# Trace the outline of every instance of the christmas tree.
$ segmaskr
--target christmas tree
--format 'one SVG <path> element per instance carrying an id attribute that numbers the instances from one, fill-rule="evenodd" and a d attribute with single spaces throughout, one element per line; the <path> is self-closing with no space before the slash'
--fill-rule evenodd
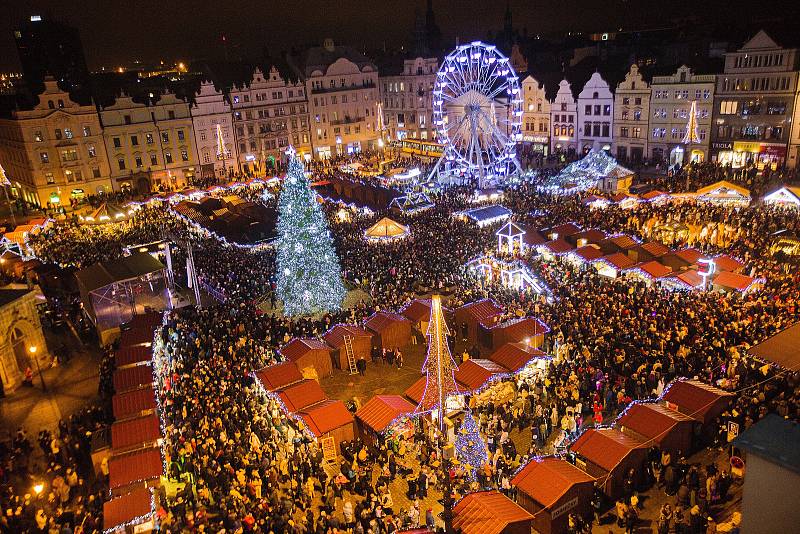
<path id="1" fill-rule="evenodd" d="M 478 426 L 470 411 L 467 411 L 460 427 L 455 442 L 455 449 L 456 455 L 460 462 L 465 465 L 466 470 L 470 477 L 474 479 L 476 470 L 488 462 L 488 455 L 486 447 L 480 434 Z"/>
<path id="2" fill-rule="evenodd" d="M 287 153 L 289 158 L 287 173 L 278 202 L 277 281 L 277 296 L 283 303 L 285 315 L 311 315 L 340 309 L 346 292 L 342 281 L 339 261 L 336 255 L 325 217 L 305 175 L 303 165 L 291 148 Z"/>
<path id="3" fill-rule="evenodd" d="M 442 405 L 448 397 L 459 393 L 454 374 L 456 366 L 448 346 L 447 339 L 449 332 L 442 312 L 440 295 L 433 295 L 431 303 L 431 313 L 426 334 L 429 340 L 427 355 L 422 370 L 426 377 L 426 384 L 420 403 L 416 409 L 417 413 L 430 411 Z M 439 428 L 443 428 L 442 410 L 439 414 Z"/>

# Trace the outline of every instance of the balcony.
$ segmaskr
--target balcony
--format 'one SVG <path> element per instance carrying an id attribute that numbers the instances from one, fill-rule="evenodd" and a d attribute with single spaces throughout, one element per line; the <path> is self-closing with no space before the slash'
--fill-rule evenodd
<path id="1" fill-rule="evenodd" d="M 376 84 L 372 82 L 365 83 L 347 86 L 336 85 L 335 87 L 327 87 L 316 88 L 312 87 L 311 92 L 313 94 L 323 94 L 340 92 L 344 92 L 356 90 L 367 89 L 372 89 L 376 88 Z"/>

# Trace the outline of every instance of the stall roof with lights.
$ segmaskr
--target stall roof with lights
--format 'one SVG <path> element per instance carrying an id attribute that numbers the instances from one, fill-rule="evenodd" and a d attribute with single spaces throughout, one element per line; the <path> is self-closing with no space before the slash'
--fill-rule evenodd
<path id="1" fill-rule="evenodd" d="M 398 239 L 406 236 L 409 232 L 409 228 L 387 217 L 385 217 L 366 230 L 365 235 L 368 239 L 375 240 L 389 240 Z"/>

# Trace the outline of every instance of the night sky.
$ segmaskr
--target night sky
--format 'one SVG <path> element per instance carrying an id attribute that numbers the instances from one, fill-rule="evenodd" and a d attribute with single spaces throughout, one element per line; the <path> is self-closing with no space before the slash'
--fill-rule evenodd
<path id="1" fill-rule="evenodd" d="M 367 47 L 394 46 L 410 41 L 414 22 L 414 5 L 424 10 L 425 0 L 294 0 L 194 0 L 0 0 L 0 70 L 19 69 L 12 31 L 18 22 L 33 14 L 50 15 L 80 29 L 90 69 L 112 66 L 138 59 L 146 62 L 186 60 L 221 57 L 221 34 L 226 34 L 232 57 L 256 55 L 266 46 L 273 53 L 317 43 L 328 35 L 338 42 Z M 608 31 L 620 26 L 627 28 L 664 25 L 671 16 L 692 14 L 703 20 L 734 16 L 739 20 L 751 20 L 759 16 L 780 16 L 788 6 L 800 4 L 796 1 L 764 2 L 733 0 L 657 0 L 511 0 L 515 28 L 527 27 L 529 34 L 569 31 Z M 502 27 L 506 1 L 450 0 L 433 0 L 436 19 L 448 43 L 485 37 L 488 30 L 496 31 Z"/>

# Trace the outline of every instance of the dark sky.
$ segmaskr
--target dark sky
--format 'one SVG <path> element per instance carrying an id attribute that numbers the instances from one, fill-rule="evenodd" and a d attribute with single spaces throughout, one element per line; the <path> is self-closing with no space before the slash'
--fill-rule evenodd
<path id="1" fill-rule="evenodd" d="M 414 22 L 414 5 L 424 9 L 425 0 L 193 0 L 0 0 L 0 71 L 18 67 L 12 31 L 16 24 L 34 14 L 49 15 L 80 28 L 89 66 L 93 69 L 138 59 L 148 62 L 162 60 L 169 61 L 220 56 L 220 34 L 226 34 L 230 47 L 242 50 L 245 55 L 259 52 L 264 45 L 274 52 L 321 41 L 326 36 L 357 46 L 378 47 L 384 42 L 391 45 L 409 41 Z M 674 14 L 693 14 L 718 20 L 721 14 L 750 19 L 757 14 L 777 14 L 797 1 L 683 0 L 510 0 L 515 28 L 527 27 L 529 33 L 578 30 L 605 31 L 620 26 L 658 25 Z M 458 36 L 463 40 L 485 37 L 487 31 L 501 28 L 506 4 L 505 0 L 433 0 L 437 21 L 449 43 Z"/>

